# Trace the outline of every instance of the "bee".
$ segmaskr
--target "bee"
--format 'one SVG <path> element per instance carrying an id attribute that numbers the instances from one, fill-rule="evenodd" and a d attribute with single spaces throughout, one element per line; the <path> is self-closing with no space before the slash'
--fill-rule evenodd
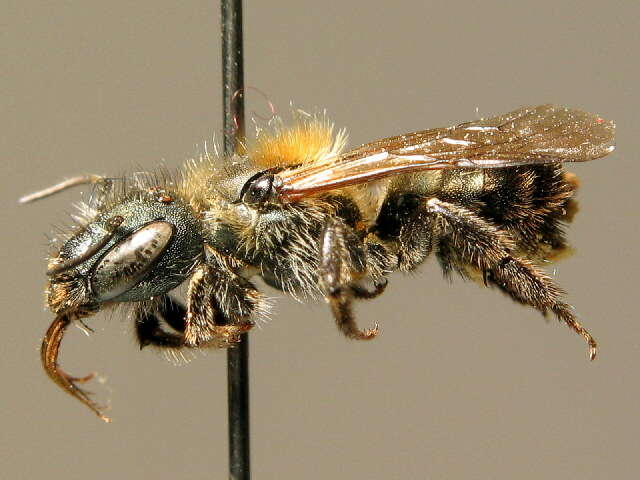
<path id="1" fill-rule="evenodd" d="M 412 271 L 433 254 L 447 277 L 454 272 L 504 292 L 515 301 L 553 315 L 586 340 L 591 360 L 596 356 L 596 342 L 576 318 L 561 289 L 540 267 L 541 262 L 555 259 L 568 250 L 563 228 L 575 211 L 576 176 L 564 171 L 562 163 L 594 160 L 613 152 L 614 124 L 593 114 L 554 105 L 541 105 L 450 127 L 414 132 L 379 140 L 345 152 L 346 132 L 333 133 L 332 126 L 324 117 L 299 115 L 293 126 L 276 125 L 259 131 L 254 142 L 230 158 L 208 153 L 188 162 L 178 175 L 138 174 L 116 180 L 97 175 L 79 176 L 22 198 L 26 203 L 80 184 L 94 185 L 90 201 L 82 205 L 79 223 L 56 247 L 48 262 L 47 304 L 56 317 L 41 343 L 42 366 L 53 381 L 108 422 L 103 410 L 80 385 L 93 376 L 73 377 L 61 369 L 56 358 L 67 326 L 121 303 L 129 305 L 139 345 L 171 349 L 234 346 L 267 310 L 268 301 L 251 280 L 257 276 L 274 288 L 301 298 L 324 297 L 339 330 L 350 339 L 369 340 L 378 335 L 378 326 L 358 327 L 352 306 L 354 300 L 375 298 L 384 292 L 390 273 Z M 171 291 L 186 282 L 185 303 L 176 298 Z"/>

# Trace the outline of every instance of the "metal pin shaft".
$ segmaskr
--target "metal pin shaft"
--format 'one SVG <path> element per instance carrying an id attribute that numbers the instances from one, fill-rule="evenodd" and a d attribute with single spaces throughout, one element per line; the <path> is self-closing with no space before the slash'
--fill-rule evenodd
<path id="1" fill-rule="evenodd" d="M 243 46 L 242 39 L 242 0 L 221 0 L 221 9 L 223 81 L 224 147 L 225 156 L 241 150 L 245 135 L 244 124 Z M 234 480 L 250 480 L 250 439 L 249 416 L 249 377 L 248 364 L 249 342 L 248 334 L 242 334 L 240 343 L 227 351 L 228 405 L 229 451 L 229 466 L 230 478 Z"/>

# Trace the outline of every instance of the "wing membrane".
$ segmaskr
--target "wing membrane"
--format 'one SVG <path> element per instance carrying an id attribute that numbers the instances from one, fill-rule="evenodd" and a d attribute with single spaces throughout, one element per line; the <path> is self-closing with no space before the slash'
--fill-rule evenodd
<path id="1" fill-rule="evenodd" d="M 613 151 L 615 127 L 613 123 L 590 113 L 553 105 L 542 105 L 535 107 L 525 107 L 506 114 L 445 128 L 439 128 L 391 137 L 366 144 L 336 157 L 332 157 L 320 162 L 283 171 L 277 174 L 282 183 L 278 188 L 280 197 L 287 201 L 294 201 L 309 195 L 404 173 L 449 168 L 492 168 L 551 163 L 588 161 L 602 157 Z"/>

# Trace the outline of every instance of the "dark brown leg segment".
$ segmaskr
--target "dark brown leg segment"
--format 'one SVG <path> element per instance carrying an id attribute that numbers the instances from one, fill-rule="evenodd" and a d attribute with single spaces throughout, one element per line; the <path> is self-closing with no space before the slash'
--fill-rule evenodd
<path id="1" fill-rule="evenodd" d="M 250 330 L 253 325 L 252 319 L 266 309 L 264 298 L 251 283 L 233 271 L 238 265 L 232 265 L 230 260 L 211 249 L 207 249 L 207 261 L 196 268 L 190 280 L 187 296 L 187 308 L 167 295 L 163 296 L 155 310 L 147 311 L 141 306 L 136 316 L 136 331 L 142 349 L 146 345 L 168 348 L 210 346 L 224 348 L 238 342 L 241 334 Z M 177 332 L 168 332 L 160 327 L 160 316 L 165 322 Z"/>
<path id="2" fill-rule="evenodd" d="M 426 201 L 426 210 L 435 215 L 442 223 L 442 233 L 447 239 L 440 254 L 443 265 L 463 271 L 465 265 L 472 265 L 484 274 L 485 280 L 495 284 L 518 302 L 532 306 L 544 313 L 550 310 L 561 320 L 577 333 L 584 337 L 589 347 L 589 357 L 594 360 L 597 350 L 597 344 L 585 328 L 578 322 L 569 305 L 562 301 L 561 297 L 565 293 L 546 274 L 530 261 L 512 255 L 515 245 L 508 235 L 489 222 L 467 209 L 433 198 Z"/>
<path id="3" fill-rule="evenodd" d="M 253 318 L 266 310 L 266 303 L 264 298 L 252 283 L 235 273 L 242 267 L 235 264 L 233 260 L 207 247 L 207 261 L 196 269 L 189 284 L 185 330 L 185 345 L 190 346 L 208 344 L 219 347 L 226 347 L 238 342 L 241 334 L 250 330 L 253 325 Z"/>
<path id="4" fill-rule="evenodd" d="M 350 287 L 354 298 L 363 299 L 372 299 L 377 297 L 382 294 L 385 290 L 388 283 L 386 279 L 384 279 L 378 283 L 374 283 L 373 289 L 369 290 L 361 286 L 357 285 L 353 285 Z"/>
<path id="5" fill-rule="evenodd" d="M 357 327 L 351 306 L 353 297 L 366 298 L 372 298 L 381 293 L 387 283 L 381 282 L 376 285 L 374 291 L 370 292 L 354 284 L 364 276 L 367 270 L 366 254 L 367 250 L 362 242 L 351 228 L 338 218 L 330 218 L 321 233 L 319 270 L 318 277 L 320 287 L 326 299 L 329 304 L 338 327 L 348 338 L 366 340 L 374 338 L 378 332 L 377 324 L 373 329 L 361 330 Z"/>
<path id="6" fill-rule="evenodd" d="M 149 345 L 165 348 L 179 348 L 184 346 L 184 339 L 185 321 L 187 312 L 185 307 L 181 304 L 167 295 L 162 295 L 157 312 L 146 311 L 141 306 L 136 313 L 136 333 L 141 349 Z M 163 318 L 167 324 L 179 333 L 167 332 L 161 328 L 159 316 Z"/>

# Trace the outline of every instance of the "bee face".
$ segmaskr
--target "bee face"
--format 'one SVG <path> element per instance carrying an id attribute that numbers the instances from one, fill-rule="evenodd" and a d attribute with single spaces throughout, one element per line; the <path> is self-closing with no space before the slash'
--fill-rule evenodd
<path id="1" fill-rule="evenodd" d="M 203 244 L 200 222 L 188 206 L 168 195 L 160 197 L 131 199 L 120 202 L 102 212 L 63 245 L 56 257 L 50 261 L 48 274 L 50 278 L 48 301 L 52 310 L 57 311 L 64 307 L 111 302 L 140 301 L 167 292 L 183 282 L 202 252 Z"/>

